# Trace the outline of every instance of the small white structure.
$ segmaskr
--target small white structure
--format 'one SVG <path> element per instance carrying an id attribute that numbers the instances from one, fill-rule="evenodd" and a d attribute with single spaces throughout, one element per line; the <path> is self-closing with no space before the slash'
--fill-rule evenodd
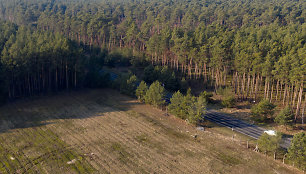
<path id="1" fill-rule="evenodd" d="M 276 136 L 276 132 L 273 130 L 267 130 L 263 132 L 266 133 L 271 136 Z"/>

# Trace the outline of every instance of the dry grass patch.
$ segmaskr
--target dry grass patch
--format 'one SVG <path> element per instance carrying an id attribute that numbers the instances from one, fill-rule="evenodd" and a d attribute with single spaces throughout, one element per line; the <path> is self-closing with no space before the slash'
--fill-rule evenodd
<path id="1" fill-rule="evenodd" d="M 261 155 L 246 149 L 234 141 L 218 132 L 213 128 L 204 132 L 196 130 L 193 126 L 187 124 L 183 121 L 172 116 L 165 116 L 163 111 L 139 103 L 135 100 L 112 90 L 87 90 L 49 97 L 44 97 L 12 103 L 0 108 L 0 114 L 8 125 L 0 132 L 0 173 L 125 173 L 276 173 L 296 173 L 300 172 L 275 161 L 264 159 Z M 196 134 L 199 136 L 196 140 L 191 136 Z"/>

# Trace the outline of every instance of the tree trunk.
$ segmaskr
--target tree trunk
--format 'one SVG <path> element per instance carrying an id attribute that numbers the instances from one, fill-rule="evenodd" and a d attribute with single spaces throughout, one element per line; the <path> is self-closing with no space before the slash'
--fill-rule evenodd
<path id="1" fill-rule="evenodd" d="M 201 64 L 198 69 L 198 78 L 202 79 L 204 79 L 200 77 L 202 77 L 202 64 Z"/>
<path id="2" fill-rule="evenodd" d="M 283 164 L 285 164 L 285 160 L 287 153 L 283 156 Z"/>
<path id="3" fill-rule="evenodd" d="M 235 73 L 233 72 L 232 78 L 232 82 L 231 82 L 234 93 L 236 94 L 236 90 L 235 81 Z"/>
<path id="4" fill-rule="evenodd" d="M 69 85 L 68 82 L 69 84 L 68 77 L 68 63 L 66 59 L 65 71 L 66 69 L 66 88 L 68 91 Z"/>
<path id="5" fill-rule="evenodd" d="M 305 95 L 304 102 L 302 110 L 302 127 L 304 123 L 304 115 L 306 104 L 306 93 Z"/>
<path id="6" fill-rule="evenodd" d="M 295 104 L 296 99 L 297 97 L 299 87 L 297 82 L 295 85 L 294 95 L 291 107 L 293 111 Z"/>
<path id="7" fill-rule="evenodd" d="M 302 84 L 300 86 L 300 90 L 298 100 L 296 111 L 295 118 L 295 122 L 297 119 L 298 114 L 299 116 L 299 112 L 302 100 L 303 90 L 303 81 Z"/>
<path id="8" fill-rule="evenodd" d="M 44 68 L 42 64 L 42 73 L 41 74 L 42 84 L 43 82 L 42 87 L 43 92 L 45 88 L 45 83 L 44 72 Z"/>
<path id="9" fill-rule="evenodd" d="M 245 90 L 246 76 L 245 78 L 246 75 L 244 71 L 243 75 L 242 86 L 242 99 L 246 98 L 245 97 Z"/>
<path id="10" fill-rule="evenodd" d="M 190 79 L 192 79 L 192 69 L 191 71 L 192 67 L 192 60 L 191 58 L 188 66 L 188 74 Z"/>
<path id="11" fill-rule="evenodd" d="M 259 89 L 258 85 L 259 87 L 259 82 L 260 78 L 259 80 L 259 75 L 257 75 L 255 88 L 254 97 L 255 102 L 257 98 L 258 87 Z"/>
<path id="12" fill-rule="evenodd" d="M 258 89 L 258 91 L 261 91 L 261 89 L 263 81 L 263 76 L 260 76 L 259 84 Z"/>
<path id="13" fill-rule="evenodd" d="M 276 152 L 274 152 L 274 160 L 276 160 Z"/>
<path id="14" fill-rule="evenodd" d="M 250 89 L 249 91 L 250 82 L 251 78 L 250 79 L 250 75 L 248 72 L 247 85 L 247 89 L 245 90 L 247 90 L 246 94 L 246 98 L 250 97 L 249 96 Z"/>
<path id="15" fill-rule="evenodd" d="M 268 84 L 267 89 L 267 97 L 268 101 L 269 99 L 270 95 L 269 97 L 270 91 L 270 85 L 271 87 L 270 82 L 270 78 L 268 78 L 268 82 L 267 86 Z"/>
<path id="16" fill-rule="evenodd" d="M 280 84 L 280 89 L 281 87 L 280 91 L 279 100 L 281 101 L 282 100 L 282 96 L 283 86 L 283 81 L 281 81 Z"/>
<path id="17" fill-rule="evenodd" d="M 238 98 L 240 98 L 240 89 L 239 76 L 237 71 L 236 73 L 236 78 L 237 92 Z"/>
<path id="18" fill-rule="evenodd" d="M 76 69 L 76 63 L 75 65 L 74 78 L 74 86 L 76 89 L 77 85 L 77 69 L 76 71 L 77 67 Z"/>
<path id="19" fill-rule="evenodd" d="M 286 83 L 285 86 L 283 97 L 283 105 L 285 105 L 286 94 L 287 92 L 288 85 Z"/>
<path id="20" fill-rule="evenodd" d="M 290 95 L 290 101 L 287 103 L 292 104 L 293 100 L 292 102 L 293 99 L 294 87 L 294 85 L 296 88 L 296 85 L 293 84 L 295 83 L 292 83 L 292 85 Z"/>
<path id="21" fill-rule="evenodd" d="M 223 85 L 226 86 L 226 81 L 227 73 L 227 69 L 228 68 L 224 67 L 224 71 L 223 80 Z"/>
<path id="22" fill-rule="evenodd" d="M 184 64 L 182 62 L 181 66 L 181 70 L 184 75 Z"/>
<path id="23" fill-rule="evenodd" d="M 293 87 L 293 84 L 290 84 L 288 89 L 287 92 L 287 96 L 288 100 L 287 98 L 286 106 L 289 106 L 290 100 L 290 92 Z"/>
<path id="24" fill-rule="evenodd" d="M 273 87 L 273 82 L 272 80 L 271 89 L 272 87 L 271 91 L 270 102 L 274 101 L 273 100 L 273 91 L 274 85 Z"/>
<path id="25" fill-rule="evenodd" d="M 255 91 L 254 92 L 255 88 L 255 85 L 256 75 L 254 72 L 253 77 L 253 78 L 251 86 L 251 95 L 253 95 Z"/>
<path id="26" fill-rule="evenodd" d="M 211 86 L 213 86 L 214 73 L 214 69 L 212 69 L 210 75 L 211 73 L 211 79 L 210 77 L 211 81 Z"/>
<path id="27" fill-rule="evenodd" d="M 58 89 L 58 67 L 56 67 L 55 76 L 55 88 L 57 92 Z"/>
<path id="28" fill-rule="evenodd" d="M 268 98 L 267 97 L 267 80 L 269 79 L 265 78 L 265 84 L 264 95 L 264 99 Z"/>
<path id="29" fill-rule="evenodd" d="M 278 97 L 279 89 L 279 80 L 277 80 L 276 91 L 276 97 L 275 101 L 278 101 Z"/>

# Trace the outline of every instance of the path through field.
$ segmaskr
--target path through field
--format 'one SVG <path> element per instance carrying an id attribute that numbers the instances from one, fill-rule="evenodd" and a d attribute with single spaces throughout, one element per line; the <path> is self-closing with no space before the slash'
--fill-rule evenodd
<path id="1" fill-rule="evenodd" d="M 8 104 L 0 108 L 0 173 L 255 173 L 295 173 L 300 172 L 245 148 L 219 134 L 207 131 L 203 132 L 197 130 L 183 121 L 171 116 L 165 116 L 163 112 L 159 110 L 146 105 L 140 104 L 134 99 L 124 96 L 113 90 L 103 89 L 105 90 L 87 90 L 54 96 L 23 100 Z M 199 136 L 196 140 L 191 136 L 196 134 Z"/>

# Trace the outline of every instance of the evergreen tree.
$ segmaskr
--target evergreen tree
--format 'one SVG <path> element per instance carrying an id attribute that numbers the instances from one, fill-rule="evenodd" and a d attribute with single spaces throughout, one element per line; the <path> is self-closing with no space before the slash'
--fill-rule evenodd
<path id="1" fill-rule="evenodd" d="M 150 86 L 146 94 L 145 98 L 145 102 L 148 104 L 150 104 L 156 107 L 160 107 L 164 105 L 165 103 L 164 96 L 165 98 L 165 90 L 164 88 L 159 81 L 154 81 Z"/>
<path id="2" fill-rule="evenodd" d="M 136 85 L 137 81 L 137 77 L 134 75 L 132 75 L 128 77 L 123 77 L 121 81 L 120 90 L 123 93 L 131 96 L 135 96 Z"/>
<path id="3" fill-rule="evenodd" d="M 261 136 L 257 141 L 259 149 L 265 153 L 269 152 L 273 152 L 274 154 L 274 160 L 276 157 L 276 153 L 279 148 L 280 148 L 280 144 L 282 139 L 282 134 L 278 133 L 275 135 L 269 135 L 266 133 L 265 133 L 261 135 Z"/>
<path id="4" fill-rule="evenodd" d="M 291 161 L 297 166 L 303 170 L 306 170 L 306 136 L 305 132 L 302 132 L 295 134 L 291 142 L 291 145 L 288 150 L 288 156 Z"/>
<path id="5" fill-rule="evenodd" d="M 157 75 L 155 74 L 155 70 L 153 66 L 151 65 L 147 66 L 144 70 L 144 78 L 143 76 L 144 81 L 150 84 L 151 83 L 152 83 L 157 80 Z"/>
<path id="6" fill-rule="evenodd" d="M 274 121 L 279 124 L 282 125 L 287 126 L 292 124 L 294 117 L 294 115 L 289 107 L 287 107 L 283 109 L 277 116 Z"/>
<path id="7" fill-rule="evenodd" d="M 210 103 L 214 100 L 210 98 L 214 95 L 211 93 L 206 91 L 202 91 L 204 92 L 201 92 L 199 97 L 203 97 L 207 103 Z"/>
<path id="8" fill-rule="evenodd" d="M 190 123 L 195 124 L 199 122 L 200 121 L 202 121 L 206 112 L 206 107 L 207 103 L 206 99 L 202 96 L 201 95 L 195 99 L 197 100 L 195 101 L 194 102 L 193 111 L 191 111 L 190 115 L 189 113 L 189 117 L 188 119 Z"/>
<path id="9" fill-rule="evenodd" d="M 184 106 L 183 108 L 182 102 L 184 99 L 183 93 L 182 95 L 179 90 L 173 94 L 171 99 L 170 100 L 170 104 L 168 105 L 168 109 L 170 113 L 182 119 L 186 119 L 186 111 L 184 111 Z"/>
<path id="10" fill-rule="evenodd" d="M 141 81 L 141 82 L 137 88 L 136 91 L 136 95 L 139 101 L 140 100 L 142 102 L 146 101 L 145 100 L 145 97 L 148 90 L 148 88 L 147 84 L 143 81 Z"/>
<path id="11" fill-rule="evenodd" d="M 256 105 L 252 107 L 251 112 L 254 118 L 261 121 L 265 121 L 274 114 L 274 111 L 275 105 L 274 105 L 267 100 L 263 100 L 257 104 Z"/>

